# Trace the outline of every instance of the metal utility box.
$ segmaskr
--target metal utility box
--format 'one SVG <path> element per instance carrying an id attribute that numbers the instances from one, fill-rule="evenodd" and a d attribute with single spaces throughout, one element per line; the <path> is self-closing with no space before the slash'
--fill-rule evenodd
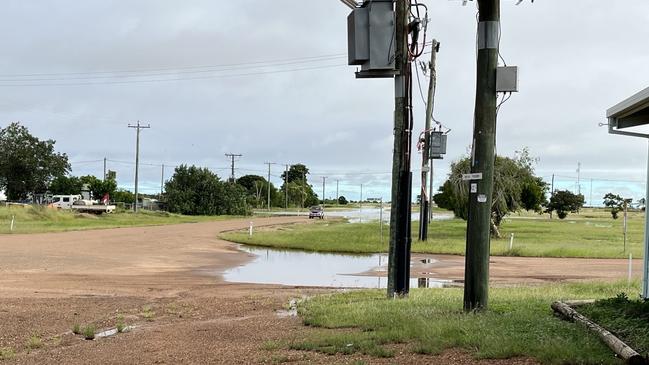
<path id="1" fill-rule="evenodd" d="M 366 8 L 359 8 L 353 10 L 347 18 L 348 32 L 348 65 L 361 65 L 368 61 L 370 53 L 369 48 L 369 10 Z"/>
<path id="2" fill-rule="evenodd" d="M 447 135 L 443 134 L 443 132 L 439 132 L 433 131 L 430 137 L 430 147 L 429 156 L 434 159 L 442 159 L 444 154 L 446 154 L 447 139 Z"/>
<path id="3" fill-rule="evenodd" d="M 357 73 L 357 77 L 393 77 L 395 69 L 395 51 L 396 47 L 395 36 L 395 18 L 393 0 L 365 0 L 360 8 L 354 9 L 348 17 L 348 65 L 361 65 L 361 70 Z"/>
<path id="4" fill-rule="evenodd" d="M 496 88 L 497 92 L 518 92 L 518 66 L 507 66 L 503 67 L 497 67 Z"/>

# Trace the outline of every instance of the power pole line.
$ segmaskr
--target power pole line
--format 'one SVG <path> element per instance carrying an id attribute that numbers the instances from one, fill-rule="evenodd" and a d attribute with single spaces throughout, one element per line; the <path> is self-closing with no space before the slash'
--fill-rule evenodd
<path id="1" fill-rule="evenodd" d="M 411 66 L 408 47 L 408 16 L 410 8 L 410 1 L 402 0 L 395 0 L 395 64 L 397 72 L 394 78 L 395 86 L 394 142 L 391 199 L 390 238 L 389 251 L 387 297 L 391 298 L 407 296 L 409 291 L 411 232 L 410 218 L 411 206 L 411 187 L 412 175 L 410 170 L 411 152 L 411 115 L 409 102 L 412 88 L 411 77 Z"/>
<path id="2" fill-rule="evenodd" d="M 139 149 L 140 133 L 141 129 L 146 129 L 150 128 L 150 123 L 145 126 L 140 124 L 139 120 L 135 125 L 129 124 L 127 127 L 136 129 L 136 153 L 135 176 L 135 194 L 134 192 L 135 198 L 134 210 L 137 214 L 138 208 L 138 185 L 139 163 Z"/>
<path id="3" fill-rule="evenodd" d="M 325 201 L 325 189 L 326 181 L 327 177 L 325 176 L 322 177 L 323 183 L 323 195 L 322 195 L 323 205 L 324 207 Z"/>
<path id="4" fill-rule="evenodd" d="M 242 157 L 242 154 L 238 154 L 226 153 L 225 156 L 229 158 L 231 158 L 231 173 L 230 182 L 234 183 L 235 181 L 235 158 L 240 157 Z"/>
<path id="5" fill-rule="evenodd" d="M 340 180 L 336 179 L 336 204 L 338 204 L 339 200 L 339 181 Z"/>
<path id="6" fill-rule="evenodd" d="M 288 209 L 288 177 L 289 165 L 287 164 L 286 163 L 285 168 L 284 184 L 285 196 L 285 209 Z"/>
<path id="7" fill-rule="evenodd" d="M 478 0 L 479 12 L 477 38 L 477 77 L 471 169 L 471 174 L 481 174 L 481 178 L 469 181 L 471 185 L 469 200 L 466 247 L 464 298 L 464 310 L 469 311 L 487 309 L 488 303 L 489 260 L 492 197 L 494 172 L 497 107 L 496 75 L 498 64 L 499 44 L 500 0 Z"/>
<path id="8" fill-rule="evenodd" d="M 427 240 L 429 216 L 429 211 L 431 204 L 427 195 L 428 182 L 427 181 L 429 170 L 432 170 L 433 159 L 429 156 L 431 139 L 430 135 L 436 83 L 436 71 L 435 66 L 438 43 L 434 38 L 431 45 L 431 59 L 429 65 L 430 78 L 427 98 L 424 137 L 424 145 L 422 153 L 421 185 L 420 196 L 420 217 L 419 240 L 423 241 Z M 431 174 L 431 188 L 432 186 L 432 172 Z M 432 191 L 430 195 L 432 196 Z"/>
<path id="9" fill-rule="evenodd" d="M 160 198 L 162 197 L 163 193 L 164 182 L 165 166 L 166 165 L 162 164 L 161 169 L 161 176 L 160 193 Z"/>
<path id="10" fill-rule="evenodd" d="M 270 183 L 271 173 L 271 165 L 276 163 L 270 162 L 266 162 L 264 163 L 268 165 L 268 169 L 267 192 L 267 208 L 270 213 L 271 210 L 271 187 Z"/>
<path id="11" fill-rule="evenodd" d="M 576 171 L 577 173 L 577 191 L 579 195 L 580 193 L 580 187 L 581 189 L 580 182 L 580 176 L 581 164 L 582 163 L 578 162 L 578 166 Z"/>
<path id="12" fill-rule="evenodd" d="M 104 157 L 103 162 L 103 181 L 107 180 L 106 179 L 106 173 L 107 163 L 107 159 L 108 158 Z"/>

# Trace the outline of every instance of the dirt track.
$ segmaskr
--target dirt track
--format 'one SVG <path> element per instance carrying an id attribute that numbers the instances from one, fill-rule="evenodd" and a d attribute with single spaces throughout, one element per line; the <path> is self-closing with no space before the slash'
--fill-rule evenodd
<path id="1" fill-rule="evenodd" d="M 349 363 L 360 359 L 370 363 L 422 363 L 455 364 L 475 363 L 468 355 L 453 350 L 436 357 L 413 355 L 406 351 L 391 359 L 376 359 L 359 356 L 335 357 L 277 349 L 262 349 L 268 341 L 300 338 L 314 329 L 303 327 L 298 318 L 281 318 L 275 314 L 292 298 L 314 294 L 325 290 L 262 285 L 224 283 L 215 273 L 250 259 L 232 244 L 215 238 L 220 231 L 247 227 L 249 219 L 191 224 L 43 234 L 0 236 L 0 348 L 10 347 L 17 353 L 14 359 L 1 363 L 70 363 L 79 361 L 101 363 L 272 363 L 287 359 L 301 363 Z M 627 263 L 623 260 L 592 260 L 493 258 L 492 280 L 504 282 L 559 280 L 561 272 L 576 273 L 566 279 L 618 278 L 624 275 Z M 130 332 L 95 341 L 86 341 L 69 333 L 74 324 L 94 324 L 99 329 L 114 327 L 118 316 L 123 316 L 127 324 L 137 326 Z M 462 275 L 462 258 L 449 255 L 431 269 L 433 277 L 459 279 Z M 305 221 L 304 217 L 253 218 L 255 226 Z M 29 350 L 25 345 L 33 334 L 43 339 L 43 346 Z M 489 361 L 484 364 L 534 363 L 525 359 L 502 361 Z"/>

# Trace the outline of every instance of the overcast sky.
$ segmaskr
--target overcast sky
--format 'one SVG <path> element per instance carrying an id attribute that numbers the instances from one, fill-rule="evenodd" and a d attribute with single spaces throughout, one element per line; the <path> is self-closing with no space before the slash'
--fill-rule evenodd
<path id="1" fill-rule="evenodd" d="M 265 174 L 266 162 L 306 164 L 313 172 L 310 181 L 321 195 L 321 176 L 327 176 L 327 197 L 335 194 L 335 179 L 340 180 L 340 194 L 356 201 L 362 182 L 365 196 L 389 196 L 392 140 L 393 80 L 355 80 L 353 67 L 346 66 L 346 16 L 350 10 L 336 0 L 139 1 L 4 1 L 0 19 L 0 93 L 0 126 L 19 120 L 41 139 L 55 139 L 58 151 L 69 154 L 74 174 L 102 174 L 103 158 L 108 158 L 108 169 L 116 170 L 120 187 L 133 188 L 135 131 L 126 126 L 139 120 L 152 126 L 141 135 L 141 191 L 158 192 L 162 165 L 194 164 L 209 167 L 223 177 L 229 176 L 227 152 L 244 154 L 237 162 L 237 176 L 250 173 Z M 643 195 L 647 158 L 647 141 L 609 134 L 596 123 L 605 122 L 605 109 L 649 86 L 649 3 L 645 0 L 608 1 L 598 0 L 559 1 L 541 0 L 519 4 L 503 0 L 501 52 L 508 64 L 520 66 L 520 90 L 500 109 L 498 125 L 498 154 L 510 156 L 526 145 L 539 160 L 536 171 L 548 181 L 556 173 L 556 187 L 576 190 L 577 163 L 581 162 L 581 190 L 589 201 L 591 178 L 595 204 L 609 191 L 637 198 Z M 475 86 L 475 60 L 476 4 L 461 5 L 461 1 L 428 0 L 431 22 L 427 35 L 440 41 L 435 117 L 452 129 L 446 159 L 435 163 L 436 185 L 446 177 L 449 163 L 465 154 L 471 141 Z M 423 104 L 419 97 L 415 100 L 415 137 L 424 128 Z M 283 166 L 272 165 L 273 180 L 277 185 Z M 413 169 L 421 165 L 419 154 L 413 160 Z"/>

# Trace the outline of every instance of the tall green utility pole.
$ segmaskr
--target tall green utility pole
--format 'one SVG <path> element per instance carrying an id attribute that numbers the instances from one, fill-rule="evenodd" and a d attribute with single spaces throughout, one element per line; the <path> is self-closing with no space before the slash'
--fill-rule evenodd
<path id="1" fill-rule="evenodd" d="M 478 0 L 479 12 L 477 41 L 478 45 L 477 66 L 477 78 L 472 155 L 471 166 L 472 179 L 468 181 L 470 185 L 466 246 L 464 298 L 464 310 L 469 311 L 486 309 L 488 304 L 489 260 L 491 215 L 495 153 L 497 93 L 496 88 L 496 75 L 498 63 L 500 0 Z"/>
<path id="2" fill-rule="evenodd" d="M 395 64 L 397 71 L 395 78 L 395 103 L 393 164 L 392 177 L 389 258 L 387 294 L 389 298 L 408 296 L 409 288 L 410 253 L 411 239 L 411 186 L 412 176 L 410 171 L 411 151 L 411 135 L 409 95 L 411 88 L 411 84 L 408 80 L 410 75 L 411 67 L 408 52 L 408 27 L 409 0 L 395 0 Z"/>

